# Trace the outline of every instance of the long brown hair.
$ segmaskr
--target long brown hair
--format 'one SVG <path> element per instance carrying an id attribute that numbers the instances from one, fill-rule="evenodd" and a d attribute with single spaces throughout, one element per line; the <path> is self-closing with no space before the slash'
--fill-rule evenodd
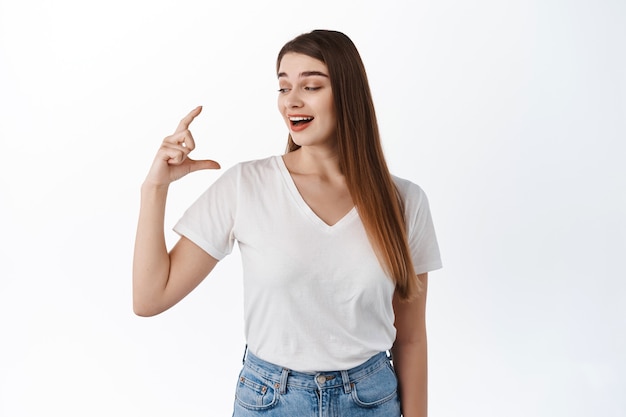
<path id="1" fill-rule="evenodd" d="M 350 38 L 338 31 L 316 30 L 298 36 L 283 46 L 277 57 L 277 72 L 284 54 L 297 53 L 306 55 L 325 63 L 328 69 L 337 117 L 336 136 L 340 169 L 345 176 L 348 188 L 371 243 L 383 268 L 394 282 L 401 299 L 410 300 L 419 294 L 421 288 L 413 267 L 404 218 L 402 201 L 387 166 L 382 149 L 376 116 L 365 68 L 359 53 Z M 287 153 L 300 148 L 288 135 Z"/>

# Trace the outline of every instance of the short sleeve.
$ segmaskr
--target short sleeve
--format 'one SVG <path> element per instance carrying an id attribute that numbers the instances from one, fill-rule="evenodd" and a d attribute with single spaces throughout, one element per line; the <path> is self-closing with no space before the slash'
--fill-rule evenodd
<path id="1" fill-rule="evenodd" d="M 427 196 L 420 186 L 405 180 L 396 179 L 399 190 L 403 198 L 405 219 L 407 225 L 408 241 L 416 274 L 421 274 L 442 268 L 442 263 L 437 239 Z"/>
<path id="2" fill-rule="evenodd" d="M 234 229 L 236 219 L 239 184 L 238 165 L 226 171 L 188 208 L 173 229 L 176 233 L 189 239 L 213 257 L 220 260 L 232 252 L 235 240 Z"/>

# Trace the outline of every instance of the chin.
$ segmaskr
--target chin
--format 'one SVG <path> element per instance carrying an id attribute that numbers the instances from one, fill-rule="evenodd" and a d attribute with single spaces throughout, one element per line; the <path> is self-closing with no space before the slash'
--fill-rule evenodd
<path id="1" fill-rule="evenodd" d="M 335 140 L 333 137 L 315 137 L 309 134 L 304 135 L 296 133 L 290 132 L 292 140 L 296 145 L 301 146 L 324 146 L 334 144 Z"/>

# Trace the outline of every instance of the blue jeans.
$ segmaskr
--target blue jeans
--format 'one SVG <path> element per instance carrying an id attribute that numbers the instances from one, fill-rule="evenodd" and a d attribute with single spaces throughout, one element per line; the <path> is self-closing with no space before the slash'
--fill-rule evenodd
<path id="1" fill-rule="evenodd" d="M 237 385 L 233 417 L 400 417 L 400 403 L 397 391 L 397 379 L 389 359 L 384 351 L 379 353 L 361 365 L 349 370 L 328 372 L 306 373 L 292 371 L 264 361 L 248 352 Z"/>

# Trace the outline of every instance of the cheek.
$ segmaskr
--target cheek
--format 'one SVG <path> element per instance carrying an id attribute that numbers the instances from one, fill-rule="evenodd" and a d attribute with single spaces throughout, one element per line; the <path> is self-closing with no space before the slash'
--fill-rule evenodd
<path id="1" fill-rule="evenodd" d="M 284 102 L 283 98 L 279 96 L 277 100 L 277 107 L 276 107 L 280 115 L 283 119 L 285 118 L 284 109 L 285 109 Z"/>
<path id="2" fill-rule="evenodd" d="M 332 98 L 326 102 L 325 105 L 327 112 L 328 118 L 333 121 L 337 120 L 336 119 L 336 112 Z"/>
<path id="3" fill-rule="evenodd" d="M 328 94 L 324 99 L 323 104 L 326 109 L 328 114 L 335 115 L 335 109 L 334 102 L 332 94 Z"/>

